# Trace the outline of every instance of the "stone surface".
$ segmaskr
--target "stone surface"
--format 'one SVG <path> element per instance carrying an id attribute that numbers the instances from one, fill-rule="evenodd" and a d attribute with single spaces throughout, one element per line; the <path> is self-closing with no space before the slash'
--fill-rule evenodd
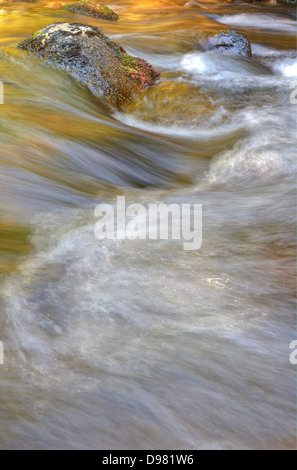
<path id="1" fill-rule="evenodd" d="M 222 31 L 215 36 L 209 38 L 207 45 L 207 49 L 212 50 L 219 52 L 234 54 L 240 55 L 246 57 L 252 57 L 250 41 L 247 36 L 241 33 L 230 30 L 227 31 Z"/>
<path id="2" fill-rule="evenodd" d="M 160 76 L 159 72 L 145 60 L 129 56 L 123 48 L 102 34 L 101 30 L 93 26 L 75 23 L 56 23 L 37 32 L 19 44 L 18 48 L 45 59 L 50 64 L 64 70 L 88 86 L 93 92 L 105 95 L 113 105 L 120 107 L 122 103 L 131 100 L 133 93 L 153 84 Z"/>
<path id="3" fill-rule="evenodd" d="M 68 3 L 64 5 L 64 9 L 70 11 L 84 15 L 111 21 L 117 21 L 119 18 L 118 14 L 108 7 L 100 3 L 95 0 L 80 0 L 82 1 L 72 3 Z"/>

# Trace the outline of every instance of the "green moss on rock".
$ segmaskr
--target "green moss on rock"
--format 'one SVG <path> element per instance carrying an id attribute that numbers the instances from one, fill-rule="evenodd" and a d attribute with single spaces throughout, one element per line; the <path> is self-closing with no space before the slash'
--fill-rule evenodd
<path id="1" fill-rule="evenodd" d="M 137 58 L 134 57 L 121 52 L 119 55 L 121 61 L 124 67 L 125 68 L 126 68 L 128 72 L 134 72 L 138 67 L 138 62 Z"/>
<path id="2" fill-rule="evenodd" d="M 33 35 L 33 39 L 35 39 L 42 35 L 42 31 L 38 31 Z"/>
<path id="3" fill-rule="evenodd" d="M 108 7 L 93 0 L 81 0 L 81 1 L 64 5 L 65 10 L 96 18 L 112 21 L 117 21 L 119 18 L 118 14 Z"/>

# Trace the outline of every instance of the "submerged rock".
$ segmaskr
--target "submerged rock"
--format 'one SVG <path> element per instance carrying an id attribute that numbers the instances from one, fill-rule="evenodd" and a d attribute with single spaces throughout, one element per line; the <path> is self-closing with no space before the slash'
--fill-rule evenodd
<path id="1" fill-rule="evenodd" d="M 200 88 L 188 83 L 169 80 L 160 82 L 155 86 L 138 95 L 135 99 L 124 108 L 128 115 L 132 115 L 137 121 L 144 122 L 155 125 L 167 126 L 193 126 L 198 125 L 204 122 L 209 122 L 212 116 L 216 114 L 220 105 L 217 105 L 207 91 L 202 91 Z"/>
<path id="2" fill-rule="evenodd" d="M 209 38 L 207 45 L 207 49 L 227 53 L 240 55 L 246 57 L 252 57 L 250 41 L 247 36 L 241 33 L 234 31 L 230 30 L 228 31 L 222 31 L 214 37 Z"/>
<path id="3" fill-rule="evenodd" d="M 118 14 L 108 7 L 99 3 L 95 0 L 81 0 L 81 1 L 64 5 L 64 10 L 70 11 L 84 15 L 111 21 L 117 21 L 119 18 Z"/>
<path id="4" fill-rule="evenodd" d="M 152 65 L 142 59 L 129 56 L 123 48 L 102 34 L 101 30 L 96 27 L 83 24 L 71 23 L 56 23 L 37 32 L 18 45 L 19 49 L 25 50 L 39 57 L 46 59 L 48 63 L 66 71 L 89 87 L 93 92 L 105 95 L 113 105 L 119 107 L 125 102 L 130 100 L 134 92 L 151 85 L 159 78 L 160 74 Z"/>

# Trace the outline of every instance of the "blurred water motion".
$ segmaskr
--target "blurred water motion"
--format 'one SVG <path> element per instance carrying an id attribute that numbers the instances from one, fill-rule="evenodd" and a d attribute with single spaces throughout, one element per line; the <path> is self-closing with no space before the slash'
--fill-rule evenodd
<path id="1" fill-rule="evenodd" d="M 0 273 L 1 277 L 0 338 L 5 348 L 5 366 L 0 366 L 1 408 L 0 449 L 94 448 L 105 449 L 286 449 L 295 447 L 296 374 L 289 362 L 289 345 L 296 335 L 295 305 L 296 109 L 289 100 L 296 64 L 293 7 L 275 3 L 239 3 L 168 1 L 133 2 L 114 0 L 111 6 L 120 14 L 121 22 L 110 23 L 49 8 L 48 2 L 0 1 L 0 78 L 5 86 L 5 104 L 0 106 Z M 42 27 L 57 21 L 78 21 L 99 26 L 133 54 L 146 58 L 163 72 L 160 83 L 138 96 L 133 103 L 118 113 L 69 76 L 15 49 L 18 42 Z M 99 202 L 115 203 L 116 195 L 125 195 L 129 202 L 203 203 L 203 246 L 199 252 L 184 252 L 180 242 L 122 241 L 98 242 L 94 236 L 94 209 Z M 254 61 L 202 52 L 199 46 L 208 34 L 220 31 L 224 23 L 250 36 Z"/>

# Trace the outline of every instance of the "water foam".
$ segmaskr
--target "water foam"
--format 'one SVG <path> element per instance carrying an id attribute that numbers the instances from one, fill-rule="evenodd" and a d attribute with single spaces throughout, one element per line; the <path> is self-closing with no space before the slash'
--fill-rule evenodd
<path id="1" fill-rule="evenodd" d="M 290 78 L 293 77 L 297 77 L 297 63 L 296 59 L 291 59 L 287 58 L 289 59 L 284 59 L 283 61 L 279 61 L 273 64 L 272 66 L 273 70 L 277 73 L 279 73 L 286 77 Z"/>
<path id="2" fill-rule="evenodd" d="M 222 79 L 225 77 L 231 78 L 237 75 L 252 76 L 270 75 L 270 70 L 259 63 L 247 58 L 225 54 L 220 54 L 212 51 L 210 52 L 193 52 L 185 55 L 180 62 L 181 69 L 194 74 L 202 74 L 200 75 L 208 74 L 208 79 Z"/>

